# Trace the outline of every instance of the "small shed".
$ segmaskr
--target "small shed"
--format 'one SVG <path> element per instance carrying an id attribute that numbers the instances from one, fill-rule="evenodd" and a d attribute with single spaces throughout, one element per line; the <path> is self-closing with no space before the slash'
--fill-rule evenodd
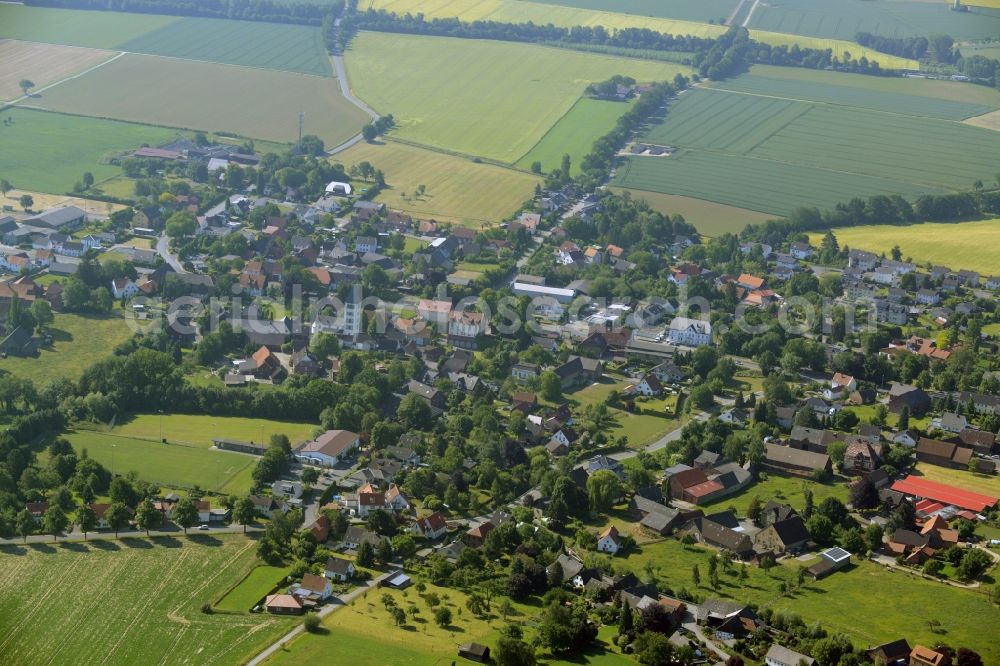
<path id="1" fill-rule="evenodd" d="M 475 643 L 467 643 L 459 646 L 458 653 L 460 657 L 482 663 L 488 662 L 490 658 L 490 647 Z"/>

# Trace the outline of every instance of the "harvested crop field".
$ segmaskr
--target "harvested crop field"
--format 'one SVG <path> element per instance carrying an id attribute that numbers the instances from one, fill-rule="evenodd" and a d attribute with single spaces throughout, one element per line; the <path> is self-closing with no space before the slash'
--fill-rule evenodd
<path id="1" fill-rule="evenodd" d="M 116 55 L 110 51 L 4 39 L 0 39 L 0 62 L 3 66 L 0 70 L 0 101 L 8 101 L 23 96 L 19 83 L 23 79 L 33 81 L 36 90 L 87 69 L 107 60 Z"/>
<path id="2" fill-rule="evenodd" d="M 300 110 L 305 113 L 305 133 L 318 135 L 331 145 L 347 139 L 359 131 L 368 117 L 344 98 L 335 79 L 284 72 L 133 54 L 129 54 L 82 77 L 57 86 L 31 104 L 47 109 L 96 117 L 105 117 L 177 128 L 230 132 L 244 136 L 278 142 L 293 142 L 297 135 Z"/>
<path id="3" fill-rule="evenodd" d="M 173 537 L 49 545 L 10 546 L 0 549 L 0 653 L 9 664 L 204 664 L 233 665 L 242 663 L 291 628 L 296 622 L 267 615 L 201 613 L 201 604 L 214 602 L 256 566 L 255 542 L 240 536 L 199 536 Z"/>
<path id="4" fill-rule="evenodd" d="M 675 64 L 609 57 L 526 44 L 364 32 L 354 39 L 345 59 L 354 92 L 380 113 L 393 113 L 398 125 L 393 134 L 409 141 L 510 163 L 522 158 L 578 100 L 588 84 L 622 73 L 643 82 L 668 80 L 689 69 Z"/>
<path id="5" fill-rule="evenodd" d="M 389 187 L 381 192 L 378 199 L 389 207 L 418 217 L 462 223 L 496 223 L 513 213 L 532 193 L 540 178 L 524 172 L 490 164 L 476 163 L 469 159 L 392 141 L 381 144 L 359 143 L 342 153 L 337 154 L 333 160 L 349 166 L 365 161 L 384 171 Z M 425 194 L 418 196 L 415 191 L 420 184 L 426 187 Z"/>

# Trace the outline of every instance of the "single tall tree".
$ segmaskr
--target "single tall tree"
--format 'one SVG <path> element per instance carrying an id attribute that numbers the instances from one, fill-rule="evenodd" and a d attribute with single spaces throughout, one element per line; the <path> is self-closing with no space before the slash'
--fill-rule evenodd
<path id="1" fill-rule="evenodd" d="M 34 200 L 32 196 L 27 194 L 23 194 L 19 199 L 19 203 L 23 210 L 27 212 L 34 204 Z"/>
<path id="2" fill-rule="evenodd" d="M 139 528 L 145 531 L 148 538 L 150 530 L 162 525 L 163 515 L 159 510 L 155 508 L 151 500 L 147 498 L 140 503 L 136 512 L 136 523 Z"/>
<path id="3" fill-rule="evenodd" d="M 16 532 L 23 537 L 25 543 L 27 536 L 32 534 L 35 531 L 36 525 L 34 518 L 30 512 L 25 507 L 16 517 Z"/>
<path id="4" fill-rule="evenodd" d="M 69 524 L 69 519 L 61 507 L 57 504 L 51 504 L 45 514 L 43 519 L 45 532 L 52 535 L 55 542 L 59 534 L 63 532 Z"/>
<path id="5" fill-rule="evenodd" d="M 244 534 L 246 534 L 247 526 L 255 520 L 256 514 L 255 508 L 253 502 L 247 497 L 242 497 L 235 504 L 233 510 L 233 515 L 234 521 L 243 526 Z"/>
<path id="6" fill-rule="evenodd" d="M 113 502 L 109 508 L 105 511 L 105 519 L 108 524 L 114 531 L 117 538 L 121 528 L 127 526 L 130 519 L 130 512 L 124 503 L 118 502 Z"/>
<path id="7" fill-rule="evenodd" d="M 199 516 L 198 510 L 193 501 L 189 498 L 183 498 L 177 504 L 173 512 L 173 519 L 176 524 L 183 528 L 185 535 L 190 527 L 194 526 L 198 522 Z"/>
<path id="8" fill-rule="evenodd" d="M 77 523 L 80 529 L 84 534 L 86 542 L 88 532 L 95 530 L 97 523 L 97 516 L 95 511 L 88 505 L 84 504 L 77 510 L 76 515 Z"/>

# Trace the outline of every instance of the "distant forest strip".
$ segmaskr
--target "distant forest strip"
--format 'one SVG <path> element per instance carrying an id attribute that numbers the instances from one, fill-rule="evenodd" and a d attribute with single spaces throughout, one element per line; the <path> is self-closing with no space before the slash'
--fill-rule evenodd
<path id="1" fill-rule="evenodd" d="M 896 75 L 898 71 L 882 69 L 877 62 L 870 62 L 864 57 L 844 62 L 835 57 L 831 49 L 813 49 L 782 45 L 773 46 L 751 40 L 746 29 L 735 26 L 717 39 L 663 33 L 643 28 L 626 28 L 611 30 L 601 27 L 574 26 L 569 28 L 529 23 L 504 23 L 492 21 L 463 22 L 455 18 L 440 18 L 428 19 L 422 15 L 399 15 L 379 9 L 349 14 L 343 21 L 339 35 L 341 47 L 359 30 L 523 42 L 588 46 L 587 50 L 596 51 L 606 47 L 608 54 L 616 54 L 621 49 L 692 53 L 692 65 L 698 68 L 700 75 L 718 79 L 744 72 L 752 63 L 820 69 L 831 68 L 858 73 Z"/>
<path id="2" fill-rule="evenodd" d="M 30 6 L 71 9 L 112 11 L 211 18 L 232 19 L 312 25 L 320 25 L 326 15 L 339 16 L 344 9 L 344 0 L 312 4 L 305 2 L 282 2 L 278 0 L 24 0 L 25 5 Z"/>

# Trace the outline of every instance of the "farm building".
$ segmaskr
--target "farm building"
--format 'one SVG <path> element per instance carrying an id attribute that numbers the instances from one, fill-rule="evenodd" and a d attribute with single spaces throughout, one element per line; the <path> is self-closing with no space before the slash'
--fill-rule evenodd
<path id="1" fill-rule="evenodd" d="M 831 461 L 828 455 L 793 448 L 770 443 L 766 447 L 766 451 L 763 465 L 769 467 L 802 476 L 809 476 L 815 472 L 830 473 L 832 469 Z"/>
<path id="2" fill-rule="evenodd" d="M 806 574 L 816 580 L 821 579 L 849 565 L 851 556 L 849 552 L 839 547 L 832 547 L 820 553 L 820 562 L 814 564 L 807 569 Z"/>
<path id="3" fill-rule="evenodd" d="M 910 496 L 933 500 L 940 503 L 957 507 L 978 513 L 997 505 L 1000 498 L 978 493 L 917 477 L 911 475 L 895 482 L 892 486 L 892 490 Z"/>

